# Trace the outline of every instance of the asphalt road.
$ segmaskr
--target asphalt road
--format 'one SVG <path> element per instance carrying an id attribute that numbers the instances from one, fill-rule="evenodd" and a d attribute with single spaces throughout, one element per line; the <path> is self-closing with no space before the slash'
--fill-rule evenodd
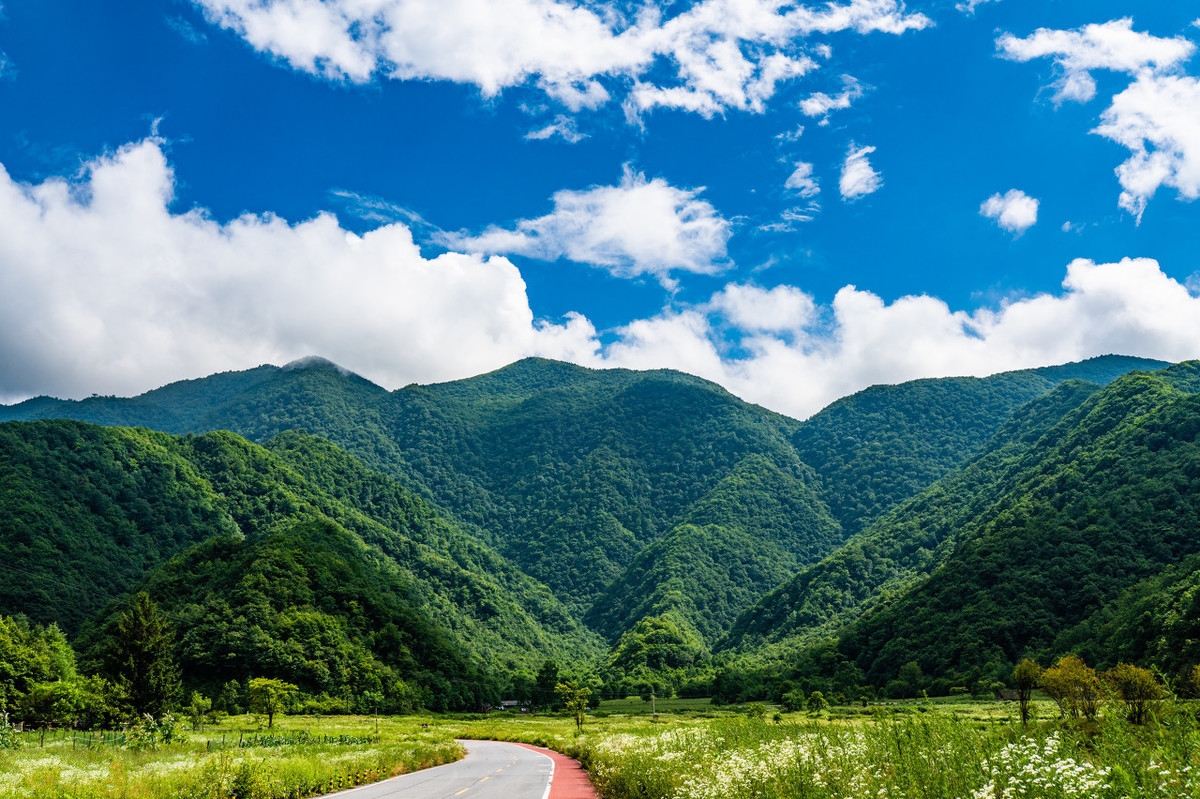
<path id="1" fill-rule="evenodd" d="M 553 773 L 553 761 L 545 755 L 503 742 L 481 741 L 463 741 L 469 753 L 462 760 L 329 795 L 338 799 L 459 799 L 545 799 Z"/>

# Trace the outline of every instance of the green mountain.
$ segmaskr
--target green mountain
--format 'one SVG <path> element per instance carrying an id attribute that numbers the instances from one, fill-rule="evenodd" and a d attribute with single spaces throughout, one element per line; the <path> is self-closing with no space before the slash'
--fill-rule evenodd
<path id="1" fill-rule="evenodd" d="M 613 641 L 641 619 L 660 616 L 674 609 L 711 644 L 720 639 L 739 613 L 802 566 L 816 560 L 840 541 L 840 530 L 813 489 L 814 474 L 798 464 L 788 472 L 760 456 L 751 456 L 737 466 L 732 472 L 684 514 L 682 523 L 641 551 L 626 570 L 606 588 L 583 621 Z"/>
<path id="2" fill-rule="evenodd" d="M 953 549 L 962 530 L 1014 485 L 1014 474 L 1023 467 L 1023 459 L 1062 418 L 1101 388 L 1097 385 L 1073 379 L 1025 406 L 998 431 L 985 450 L 967 465 L 895 508 L 865 531 L 852 538 L 820 562 L 800 572 L 761 599 L 735 622 L 721 648 L 748 651 L 768 646 L 789 654 L 798 645 L 812 644 L 837 634 L 841 629 L 881 603 L 897 598 L 926 578 Z"/>
<path id="3" fill-rule="evenodd" d="M 1158 589 L 1174 593 L 1177 607 L 1189 612 L 1194 571 L 1173 566 L 1200 552 L 1200 367 L 1193 361 L 1155 373 L 1132 373 L 1101 389 L 1071 382 L 1023 409 L 972 464 L 896 509 L 838 551 L 766 599 L 740 619 L 729 642 L 746 648 L 812 636 L 815 629 L 837 634 L 839 658 L 852 662 L 870 683 L 882 686 L 900 677 L 902 667 L 944 685 L 966 684 L 979 675 L 1000 674 L 1023 655 L 1047 659 L 1087 642 L 1100 663 L 1122 654 L 1142 662 L 1155 655 L 1141 610 L 1161 599 Z M 1173 622 L 1165 603 L 1157 605 L 1162 634 L 1187 635 L 1187 623 Z"/>
<path id="4" fill-rule="evenodd" d="M 278 438 L 269 451 L 226 431 L 186 437 L 58 420 L 0 424 L 0 514 L 10 522 L 0 528 L 0 549 L 10 573 L 0 594 L 0 614 L 23 613 L 35 621 L 56 620 L 72 631 L 120 594 L 145 584 L 185 631 L 197 608 L 214 611 L 236 635 L 246 635 L 250 609 L 268 606 L 294 622 L 297 613 L 323 613 L 304 634 L 324 635 L 383 620 L 391 612 L 406 650 L 350 640 L 330 645 L 364 651 L 405 679 L 475 681 L 477 673 L 535 669 L 545 657 L 592 660 L 601 654 L 598 639 L 584 631 L 547 589 L 385 475 L 373 472 L 327 442 L 295 432 Z M 298 633 L 273 616 L 258 624 L 268 637 L 245 644 L 240 675 L 296 674 L 276 656 Z M 466 702 L 465 694 L 439 689 L 433 693 L 449 703 Z M 330 591 L 330 575 L 348 575 L 344 590 Z M 364 622 L 352 617 L 368 604 L 374 609 Z M 248 589 L 237 606 L 234 585 Z M 304 683 L 326 691 L 328 684 L 310 680 Z M 267 582 L 248 575 L 258 569 Z M 444 659 L 449 646 L 456 658 Z"/>
<path id="5" fill-rule="evenodd" d="M 963 463 L 983 447 L 1017 409 L 1067 380 L 1082 380 L 1103 385 L 1130 371 L 1159 369 L 1168 365 L 1163 362 L 1124 356 L 1104 356 L 1073 364 L 997 374 L 986 378 L 948 378 L 917 380 L 893 386 L 874 386 L 833 403 L 799 427 L 791 438 L 802 461 L 818 471 L 823 481 L 822 496 L 848 536 L 857 533 L 888 510 L 916 494 Z"/>
<path id="6" fill-rule="evenodd" d="M 386 528 L 406 520 L 397 491 L 456 534 L 451 537 L 422 525 L 410 538 L 441 554 L 452 550 L 456 565 L 486 575 L 508 595 L 525 596 L 525 608 L 548 629 L 566 631 L 574 623 L 551 617 L 564 607 L 613 642 L 640 620 L 671 612 L 714 646 L 755 599 L 821 559 L 849 537 L 963 465 L 983 448 L 1017 409 L 1068 379 L 1086 378 L 1102 384 L 1134 367 L 1160 367 L 1158 362 L 1110 356 L 1077 364 L 980 378 L 954 378 L 875 387 L 839 401 L 803 424 L 741 401 L 708 381 L 671 371 L 595 370 L 530 358 L 481 377 L 389 392 L 320 358 L 177 383 L 128 400 L 100 396 L 73 403 L 42 398 L 0 409 L 0 420 L 67 416 L 105 424 L 146 426 L 181 435 L 227 429 L 268 447 L 327 502 L 351 507 Z M 758 626 L 742 624 L 731 640 L 780 640 L 801 626 L 825 629 L 870 596 L 881 579 L 867 572 L 828 596 L 796 588 L 817 573 L 802 571 L 791 598 L 770 611 L 755 610 Z M 372 474 L 343 485 L 343 459 Z M 803 594 L 816 605 L 777 625 Z M 865 569 L 853 558 L 837 568 Z M 888 585 L 907 586 L 902 575 Z M 897 528 L 897 540 L 913 530 Z"/>

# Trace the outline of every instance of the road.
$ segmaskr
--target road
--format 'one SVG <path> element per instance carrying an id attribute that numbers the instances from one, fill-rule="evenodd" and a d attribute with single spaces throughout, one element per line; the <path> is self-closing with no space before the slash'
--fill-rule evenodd
<path id="1" fill-rule="evenodd" d="M 553 761 L 546 755 L 508 743 L 488 741 L 462 741 L 469 753 L 462 760 L 389 779 L 376 783 L 328 795 L 340 799 L 546 799 L 554 769 Z"/>

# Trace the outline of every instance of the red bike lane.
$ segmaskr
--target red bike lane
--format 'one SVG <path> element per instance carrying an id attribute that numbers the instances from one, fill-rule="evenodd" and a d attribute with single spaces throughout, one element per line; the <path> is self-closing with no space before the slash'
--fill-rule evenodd
<path id="1" fill-rule="evenodd" d="M 574 759 L 547 748 L 519 743 L 515 745 L 549 756 L 554 761 L 554 772 L 546 799 L 599 799 L 599 795 L 592 783 L 585 769 Z"/>

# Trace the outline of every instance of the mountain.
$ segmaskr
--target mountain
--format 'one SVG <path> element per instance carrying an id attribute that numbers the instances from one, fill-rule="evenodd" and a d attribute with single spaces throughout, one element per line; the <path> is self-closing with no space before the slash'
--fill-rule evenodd
<path id="1" fill-rule="evenodd" d="M 729 646 L 780 648 L 790 640 L 817 645 L 815 632 L 835 636 L 839 658 L 853 664 L 869 683 L 881 686 L 896 680 L 907 663 L 940 685 L 965 685 L 982 676 L 1001 674 L 1024 655 L 1046 660 L 1087 643 L 1102 663 L 1120 653 L 1143 663 L 1155 653 L 1142 611 L 1162 598 L 1155 590 L 1173 592 L 1177 606 L 1193 614 L 1186 593 L 1195 572 L 1176 565 L 1200 551 L 1200 365 L 1192 361 L 1154 373 L 1134 372 L 1102 388 L 1072 381 L 1023 408 L 972 463 L 894 510 L 816 566 L 807 570 L 738 619 Z M 1166 602 L 1156 605 L 1161 628 L 1179 636 L 1191 628 L 1171 621 Z"/>
<path id="2" fill-rule="evenodd" d="M 791 437 L 801 460 L 823 476 L 822 496 L 848 536 L 855 534 L 891 508 L 913 496 L 960 465 L 984 446 L 1017 409 L 1067 380 L 1082 380 L 1103 385 L 1133 370 L 1157 370 L 1169 365 L 1163 362 L 1124 356 L 1102 356 L 1078 363 L 998 374 L 983 378 L 945 378 L 916 380 L 897 385 L 874 386 L 835 402 L 801 425 Z"/>
<path id="3" fill-rule="evenodd" d="M 1068 379 L 1086 377 L 1102 383 L 1133 368 L 1162 366 L 1157 362 L 1110 356 L 1080 363 L 981 378 L 953 378 L 874 387 L 840 401 L 801 423 L 743 402 L 712 383 L 673 371 L 594 370 L 542 359 L 527 359 L 480 377 L 389 392 L 321 358 L 178 383 L 126 400 L 100 396 L 73 403 L 42 398 L 0 409 L 0 420 L 67 416 L 107 424 L 146 426 L 177 434 L 229 429 L 288 458 L 292 431 L 326 439 L 378 476 L 403 486 L 471 541 L 472 567 L 503 576 L 508 591 L 518 571 L 547 586 L 569 612 L 613 641 L 640 619 L 672 610 L 714 646 L 736 617 L 764 593 L 819 560 L 852 535 L 964 464 L 984 446 L 1018 408 Z M 298 455 L 287 464 L 344 501 L 337 470 L 314 473 Z M 381 514 L 395 498 L 382 495 L 364 501 Z M 498 558 L 510 567 L 499 570 L 489 558 Z"/>
<path id="4" fill-rule="evenodd" d="M 354 630 L 356 606 L 373 625 L 392 612 L 404 650 L 354 644 L 401 676 L 464 682 L 467 674 L 535 670 L 544 658 L 595 659 L 601 652 L 598 639 L 586 632 L 545 588 L 387 476 L 372 471 L 327 442 L 296 432 L 277 438 L 271 451 L 225 431 L 181 438 L 162 433 L 58 420 L 0 424 L 0 515 L 8 521 L 0 530 L 0 546 L 9 575 L 0 594 L 0 614 L 22 613 L 36 621 L 55 620 L 73 632 L 126 591 L 145 585 L 187 633 L 199 607 L 210 609 L 241 635 L 267 630 L 255 657 L 237 661 L 241 678 L 288 671 L 268 654 L 303 632 Z M 246 613 L 269 606 L 275 615 L 250 625 Z M 468 702 L 465 694 L 437 690 L 442 702 Z M 349 576 L 345 587 L 333 591 L 330 574 Z M 329 685 L 309 680 L 315 691 Z"/>

